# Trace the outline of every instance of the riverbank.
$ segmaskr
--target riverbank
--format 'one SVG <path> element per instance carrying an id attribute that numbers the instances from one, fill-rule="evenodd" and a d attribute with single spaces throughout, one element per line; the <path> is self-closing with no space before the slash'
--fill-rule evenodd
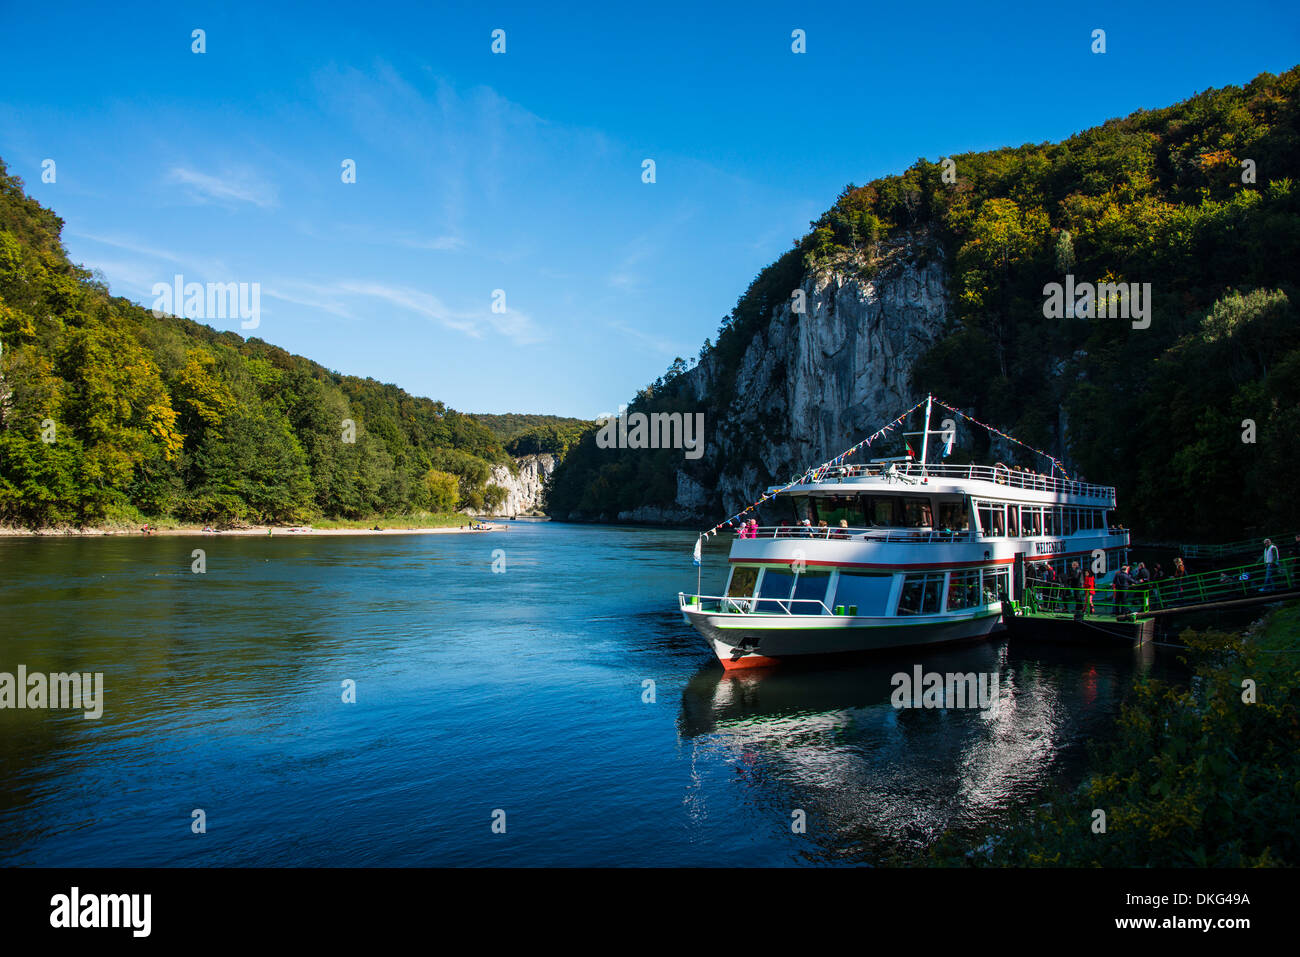
<path id="1" fill-rule="evenodd" d="M 507 526 L 496 523 L 476 521 L 469 525 L 439 527 L 317 527 L 312 525 L 284 526 L 261 525 L 223 529 L 204 526 L 179 525 L 164 527 L 95 527 L 44 529 L 0 528 L 0 537 L 51 537 L 148 536 L 195 536 L 214 537 L 247 536 L 273 537 L 280 535 L 299 537 L 312 536 L 418 535 L 479 533 L 506 530 Z"/>
<path id="2" fill-rule="evenodd" d="M 1300 777 L 1300 601 L 1279 606 L 1239 634 L 1212 630 L 1182 633 L 1193 678 L 1185 687 L 1147 679 L 1137 681 L 1121 711 L 1115 740 L 1093 748 L 1088 778 L 1075 790 L 1053 794 L 1027 819 L 1007 819 L 976 836 L 950 834 L 931 850 L 929 863 L 939 865 L 1089 867 L 1226 867 L 1293 866 L 1300 861 L 1300 800 L 1294 784 Z"/>

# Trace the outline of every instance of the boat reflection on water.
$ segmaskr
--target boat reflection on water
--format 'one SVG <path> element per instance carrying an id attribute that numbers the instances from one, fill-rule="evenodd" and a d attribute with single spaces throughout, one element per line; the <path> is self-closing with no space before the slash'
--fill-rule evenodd
<path id="1" fill-rule="evenodd" d="M 794 810 L 806 812 L 806 841 L 795 842 L 791 862 L 904 862 L 915 858 L 946 829 L 971 829 L 1010 809 L 1034 807 L 1053 784 L 1072 785 L 1081 775 L 1088 740 L 1109 735 L 1130 675 L 1152 665 L 1132 650 L 1101 650 L 1025 645 L 1013 652 L 1006 640 L 939 652 L 900 654 L 847 667 L 812 670 L 767 669 L 725 672 L 713 665 L 698 672 L 685 688 L 678 730 L 694 750 L 693 762 L 723 761 L 735 767 L 736 799 L 747 809 L 737 819 L 764 820 L 783 830 L 786 845 Z M 894 707 L 895 674 L 913 675 L 918 664 L 924 673 L 997 675 L 997 692 L 988 709 Z M 688 809 L 704 796 L 686 794 Z"/>

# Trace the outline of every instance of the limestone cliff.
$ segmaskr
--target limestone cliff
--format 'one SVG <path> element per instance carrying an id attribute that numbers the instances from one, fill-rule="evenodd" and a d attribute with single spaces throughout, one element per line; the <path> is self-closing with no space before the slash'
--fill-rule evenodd
<path id="1" fill-rule="evenodd" d="M 487 484 L 494 484 L 506 489 L 506 496 L 497 508 L 484 513 L 493 517 L 512 517 L 520 515 L 542 515 L 542 502 L 545 485 L 555 468 L 558 459 L 554 454 L 545 453 L 527 455 L 516 459 L 518 474 L 513 474 L 504 466 L 494 466 Z"/>
<path id="2" fill-rule="evenodd" d="M 740 360 L 731 402 L 718 421 L 706 421 L 706 451 L 701 461 L 678 466 L 676 503 L 668 507 L 645 506 L 618 513 L 617 520 L 658 522 L 693 521 L 749 505 L 768 481 L 782 481 L 841 452 L 915 403 L 919 399 L 911 380 L 915 363 L 944 332 L 950 313 L 947 267 L 940 250 L 923 233 L 892 245 L 868 268 L 856 261 L 807 273 L 800 287 L 806 295 L 805 309 L 798 313 L 794 296 L 773 310 L 766 326 L 757 331 Z M 684 375 L 700 407 L 712 407 L 720 373 L 711 355 Z"/>

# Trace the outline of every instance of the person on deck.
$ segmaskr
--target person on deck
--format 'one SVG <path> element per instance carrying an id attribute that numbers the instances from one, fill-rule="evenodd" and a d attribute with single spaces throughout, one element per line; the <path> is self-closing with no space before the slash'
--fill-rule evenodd
<path id="1" fill-rule="evenodd" d="M 1096 580 L 1095 575 L 1090 567 L 1084 575 L 1083 580 L 1085 592 L 1084 598 L 1085 604 L 1085 611 L 1089 614 L 1095 614 L 1095 608 L 1094 599 L 1096 588 Z"/>
<path id="2" fill-rule="evenodd" d="M 1066 586 L 1069 590 L 1067 597 L 1067 610 L 1079 611 L 1083 608 L 1082 591 L 1084 584 L 1080 563 L 1074 560 L 1066 576 Z"/>
<path id="3" fill-rule="evenodd" d="M 1121 610 L 1127 610 L 1129 605 L 1136 582 L 1130 572 L 1130 565 L 1125 564 L 1115 575 L 1113 585 L 1113 600 L 1115 615 L 1121 614 Z"/>
<path id="4" fill-rule="evenodd" d="M 1174 559 L 1174 565 L 1172 574 L 1175 584 L 1175 595 L 1180 599 L 1183 592 L 1183 585 L 1182 580 L 1187 576 L 1187 572 L 1183 558 L 1180 556 Z"/>
<path id="5" fill-rule="evenodd" d="M 1267 592 L 1274 590 L 1272 584 L 1275 571 L 1279 564 L 1279 549 L 1268 539 L 1264 539 L 1265 548 L 1263 558 L 1265 569 L 1265 579 L 1262 591 Z"/>

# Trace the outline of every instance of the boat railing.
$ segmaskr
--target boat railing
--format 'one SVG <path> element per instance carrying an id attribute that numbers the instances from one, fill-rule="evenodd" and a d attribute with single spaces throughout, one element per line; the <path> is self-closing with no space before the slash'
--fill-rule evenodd
<path id="1" fill-rule="evenodd" d="M 923 467 L 918 463 L 869 464 L 826 466 L 806 473 L 793 484 L 821 483 L 866 477 L 877 477 L 896 480 L 905 484 L 919 484 L 921 477 L 962 479 L 985 481 L 1014 488 L 1065 493 L 1113 504 L 1117 495 L 1114 487 L 1093 484 L 1012 468 L 999 464 L 990 466 L 973 464 L 963 465 L 933 464 Z"/>
<path id="2" fill-rule="evenodd" d="M 818 527 L 785 525 L 779 526 L 756 527 L 745 537 L 763 539 L 832 540 L 901 543 L 909 544 L 938 543 L 946 544 L 979 541 L 979 532 L 968 530 L 957 531 L 922 528 L 917 529 L 886 527 Z"/>
<path id="3" fill-rule="evenodd" d="M 814 599 L 749 597 L 690 595 L 679 592 L 679 604 L 682 609 L 724 614 L 765 614 L 806 615 L 831 614 L 831 609 L 822 600 Z"/>
<path id="4" fill-rule="evenodd" d="M 1023 602 L 1031 611 L 1068 612 L 1080 610 L 1090 613 L 1106 610 L 1117 616 L 1129 613 L 1146 613 L 1179 606 L 1204 604 L 1250 597 L 1262 593 L 1292 589 L 1300 586 L 1300 560 L 1275 562 L 1272 569 L 1265 563 L 1259 562 L 1197 574 L 1147 580 L 1127 589 L 1115 589 L 1112 584 L 1096 584 L 1094 591 L 1035 580 L 1026 583 Z"/>

